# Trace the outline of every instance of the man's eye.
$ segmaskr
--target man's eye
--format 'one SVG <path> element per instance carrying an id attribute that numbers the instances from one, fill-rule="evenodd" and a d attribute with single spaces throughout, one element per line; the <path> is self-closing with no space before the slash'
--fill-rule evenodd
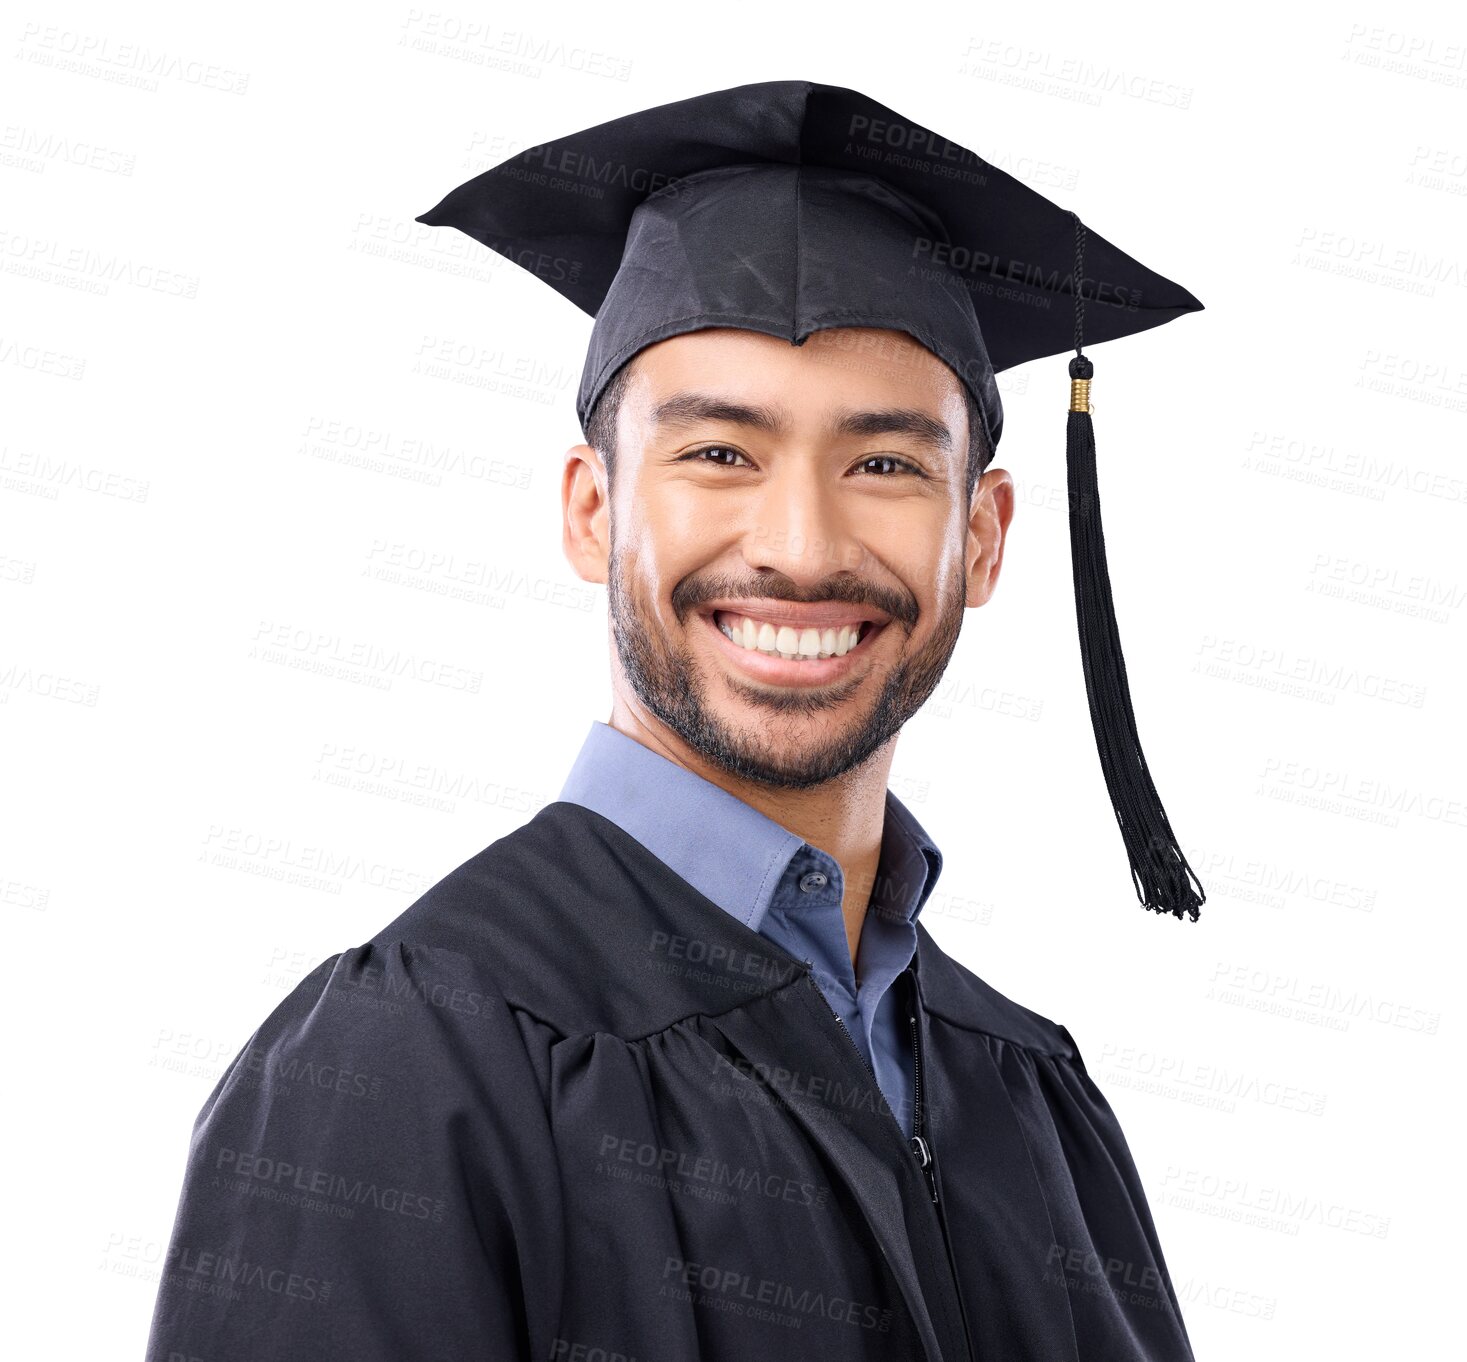
<path id="1" fill-rule="evenodd" d="M 857 464 L 857 470 L 878 466 L 875 470 L 881 477 L 901 473 L 911 474 L 921 477 L 927 476 L 920 467 L 907 460 L 892 455 L 874 455 Z M 741 452 L 731 447 L 713 445 L 691 450 L 679 457 L 678 461 L 693 461 L 717 464 L 723 466 L 736 466 L 732 461 L 746 459 Z"/>
<path id="2" fill-rule="evenodd" d="M 738 451 L 726 446 L 708 446 L 690 451 L 681 456 L 678 461 L 698 461 L 723 464 L 727 466 L 726 461 L 719 458 L 704 458 L 705 455 L 729 455 L 735 458 L 745 457 Z"/>
<path id="3" fill-rule="evenodd" d="M 884 455 L 875 455 L 863 460 L 857 467 L 863 469 L 873 464 L 880 464 L 892 466 L 897 471 L 902 471 L 925 477 L 924 471 L 911 462 L 894 456 Z"/>

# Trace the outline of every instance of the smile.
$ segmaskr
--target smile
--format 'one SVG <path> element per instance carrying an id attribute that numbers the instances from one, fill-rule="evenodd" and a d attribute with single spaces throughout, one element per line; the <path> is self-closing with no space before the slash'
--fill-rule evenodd
<path id="1" fill-rule="evenodd" d="M 814 660 L 819 658 L 844 655 L 856 646 L 863 634 L 875 627 L 871 620 L 820 629 L 812 626 L 799 628 L 726 611 L 715 611 L 713 618 L 725 636 L 743 648 L 781 657 Z"/>
<path id="2" fill-rule="evenodd" d="M 766 618 L 718 608 L 702 612 L 717 645 L 742 671 L 755 679 L 778 685 L 828 684 L 845 676 L 871 649 L 872 643 L 886 628 L 886 620 L 852 618 L 847 606 L 845 621 L 824 623 L 814 611 L 803 621 L 787 622 L 776 609 Z"/>

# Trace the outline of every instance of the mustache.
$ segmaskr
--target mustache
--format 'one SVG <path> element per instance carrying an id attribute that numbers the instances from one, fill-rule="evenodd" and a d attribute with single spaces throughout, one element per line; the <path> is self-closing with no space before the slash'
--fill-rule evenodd
<path id="1" fill-rule="evenodd" d="M 869 606 L 910 628 L 917 620 L 918 604 L 910 595 L 846 577 L 836 577 L 805 591 L 783 574 L 772 574 L 750 578 L 726 576 L 697 575 L 681 580 L 672 591 L 671 604 L 680 622 L 685 621 L 687 614 L 706 601 L 724 598 L 763 599 L 812 604 L 830 602 L 858 606 Z"/>

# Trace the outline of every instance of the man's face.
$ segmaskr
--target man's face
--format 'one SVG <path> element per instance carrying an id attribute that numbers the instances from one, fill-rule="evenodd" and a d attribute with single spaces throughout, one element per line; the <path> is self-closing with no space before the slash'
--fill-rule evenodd
<path id="1" fill-rule="evenodd" d="M 965 606 L 981 604 L 993 589 L 1013 498 L 1007 473 L 992 469 L 967 501 L 967 412 L 958 379 L 948 368 L 903 332 L 847 329 L 817 332 L 802 346 L 743 330 L 716 329 L 675 337 L 640 352 L 621 407 L 610 512 L 607 576 L 611 628 L 622 675 L 643 706 L 709 761 L 745 779 L 787 789 L 817 786 L 860 764 L 893 737 L 934 690 L 956 645 Z"/>

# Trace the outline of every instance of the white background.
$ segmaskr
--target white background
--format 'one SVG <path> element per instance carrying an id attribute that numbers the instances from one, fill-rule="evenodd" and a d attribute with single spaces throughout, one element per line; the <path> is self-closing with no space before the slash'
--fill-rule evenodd
<path id="1" fill-rule="evenodd" d="M 3 1274 L 21 1310 L 14 1356 L 140 1357 L 195 1113 L 230 1057 L 307 968 L 372 934 L 445 873 L 551 801 L 592 719 L 609 717 L 604 590 L 578 582 L 560 553 L 558 478 L 591 321 L 542 283 L 454 232 L 412 222 L 458 182 L 532 144 L 636 109 L 754 80 L 801 78 L 851 86 L 979 151 L 1200 297 L 1207 310 L 1094 353 L 1097 439 L 1114 585 L 1142 735 L 1164 802 L 1210 897 L 1197 926 L 1151 916 L 1136 905 L 1093 748 L 1075 642 L 1064 498 L 1064 356 L 1001 375 L 1007 422 L 999 456 L 1022 490 L 999 596 L 969 619 L 946 679 L 901 740 L 892 782 L 947 854 L 925 921 L 944 946 L 1006 994 L 1069 1026 L 1129 1135 L 1199 1359 L 1431 1357 L 1458 1276 L 1462 888 L 1467 377 L 1467 23 L 1448 5 L 1259 6 L 1129 13 L 1116 5 L 842 7 L 815 15 L 787 3 L 633 13 L 623 5 L 33 5 L 4 19 L 0 164 L 0 718 L 9 1178 Z"/>

